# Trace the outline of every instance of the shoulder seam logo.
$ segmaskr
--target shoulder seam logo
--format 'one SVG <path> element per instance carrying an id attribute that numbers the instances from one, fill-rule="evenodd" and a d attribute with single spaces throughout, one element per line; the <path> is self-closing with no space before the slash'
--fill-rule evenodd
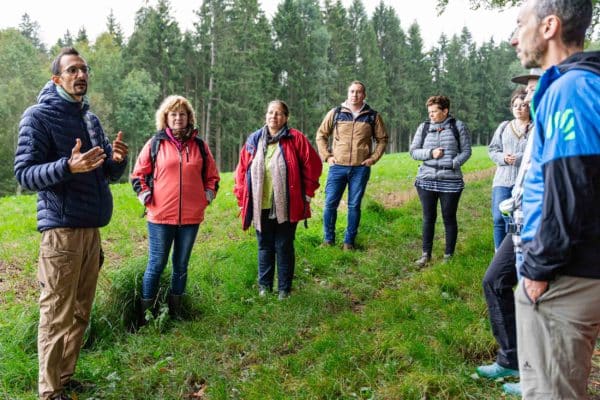
<path id="1" fill-rule="evenodd" d="M 555 112 L 553 116 L 549 119 L 546 128 L 546 139 L 551 139 L 553 136 L 555 131 L 559 131 L 562 132 L 562 139 L 565 141 L 571 141 L 576 139 L 575 127 L 575 123 L 574 112 L 572 108 L 569 108 L 563 111 L 559 111 Z"/>

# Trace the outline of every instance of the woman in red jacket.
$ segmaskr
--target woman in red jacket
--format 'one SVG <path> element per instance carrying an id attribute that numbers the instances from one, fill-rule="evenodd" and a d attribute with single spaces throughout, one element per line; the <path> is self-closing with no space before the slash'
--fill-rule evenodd
<path id="1" fill-rule="evenodd" d="M 299 220 L 310 218 L 310 201 L 319 185 L 318 180 L 322 170 L 322 164 L 318 155 L 302 132 L 287 126 L 289 110 L 285 102 L 275 99 L 268 104 L 265 126 L 250 135 L 241 151 L 238 165 L 236 169 L 234 191 L 241 209 L 243 230 L 248 229 L 251 223 L 255 226 L 258 243 L 258 271 L 259 295 L 264 296 L 272 290 L 276 262 L 278 271 L 278 291 L 280 300 L 287 298 L 291 290 L 295 264 L 294 243 L 296 227 Z"/>
<path id="2" fill-rule="evenodd" d="M 160 277 L 167 263 L 169 254 L 172 246 L 172 273 L 171 286 L 168 300 L 170 313 L 174 316 L 180 315 L 181 299 L 185 291 L 188 264 L 191 252 L 200 224 L 204 218 L 204 211 L 216 195 L 220 178 L 215 161 L 208 146 L 198 136 L 198 131 L 194 128 L 195 114 L 188 100 L 181 96 L 169 96 L 162 103 L 156 113 L 156 125 L 158 132 L 142 148 L 131 177 L 132 183 L 140 201 L 147 209 L 147 215 L 149 250 L 149 260 L 143 277 L 141 306 L 142 318 L 146 311 L 154 306 L 158 292 Z"/>

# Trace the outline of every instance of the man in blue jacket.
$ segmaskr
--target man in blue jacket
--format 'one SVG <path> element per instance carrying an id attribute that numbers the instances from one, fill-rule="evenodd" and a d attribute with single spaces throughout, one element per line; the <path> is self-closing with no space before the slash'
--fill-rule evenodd
<path id="1" fill-rule="evenodd" d="M 592 4 L 590 0 L 528 0 L 521 9 L 512 43 L 523 66 L 530 68 L 539 66 L 546 71 L 541 78 L 532 103 L 535 115 L 535 135 L 533 139 L 532 163 L 524 184 L 523 199 L 524 221 L 522 235 L 524 258 L 520 271 L 523 278 L 516 291 L 517 332 L 519 368 L 524 399 L 587 399 L 587 382 L 591 367 L 591 361 L 600 326 L 600 52 L 582 53 L 586 30 L 592 18 Z"/>
<path id="2" fill-rule="evenodd" d="M 89 321 L 99 271 L 103 258 L 98 227 L 106 226 L 111 218 L 113 203 L 108 181 L 116 181 L 125 171 L 128 150 L 120 131 L 111 146 L 96 116 L 90 112 L 86 95 L 90 68 L 74 48 L 63 48 L 52 64 L 52 77 L 39 94 L 37 104 L 27 109 L 22 116 L 14 165 L 15 175 L 20 185 L 29 190 L 38 191 L 37 212 L 38 229 L 42 234 L 39 257 L 38 278 L 40 285 L 40 318 L 38 332 L 39 381 L 38 386 L 40 399 L 69 399 L 66 390 L 77 383 L 71 379 L 74 372 L 84 333 Z"/>

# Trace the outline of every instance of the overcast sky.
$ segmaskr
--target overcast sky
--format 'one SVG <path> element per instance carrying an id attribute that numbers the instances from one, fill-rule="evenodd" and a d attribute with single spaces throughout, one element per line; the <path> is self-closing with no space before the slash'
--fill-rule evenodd
<path id="1" fill-rule="evenodd" d="M 23 14 L 28 13 L 31 19 L 39 23 L 41 40 L 51 46 L 68 30 L 75 36 L 81 27 L 85 27 L 89 37 L 92 41 L 102 32 L 106 30 L 106 19 L 112 9 L 117 21 L 128 38 L 133 29 L 135 12 L 145 4 L 155 5 L 157 0 L 75 0 L 65 1 L 43 0 L 16 0 L 3 2 L 0 14 L 0 29 L 11 27 L 18 27 Z M 436 44 L 441 34 L 446 33 L 449 37 L 453 34 L 459 33 L 465 25 L 472 34 L 475 41 L 480 44 L 493 36 L 497 42 L 508 39 L 515 26 L 517 8 L 504 11 L 482 9 L 474 11 L 469 9 L 469 0 L 451 0 L 446 12 L 438 17 L 435 8 L 436 0 L 384 0 L 384 3 L 394 7 L 400 20 L 402 29 L 406 31 L 412 22 L 418 22 L 427 49 Z M 171 0 L 172 14 L 179 23 L 182 30 L 191 30 L 197 18 L 194 12 L 200 8 L 202 0 Z M 260 0 L 263 9 L 269 18 L 273 16 L 280 0 Z M 380 0 L 362 0 L 370 16 Z M 347 7 L 352 0 L 342 0 Z"/>

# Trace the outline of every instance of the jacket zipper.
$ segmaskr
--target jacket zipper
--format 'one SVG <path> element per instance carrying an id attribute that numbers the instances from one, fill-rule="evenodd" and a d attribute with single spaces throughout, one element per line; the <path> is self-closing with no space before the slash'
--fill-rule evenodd
<path id="1" fill-rule="evenodd" d="M 179 151 L 179 224 L 177 225 L 181 226 L 182 218 L 182 168 L 183 160 L 182 153 L 183 152 Z M 187 145 L 186 148 L 187 150 Z"/>
<path id="2" fill-rule="evenodd" d="M 87 125 L 85 111 L 82 111 L 81 116 L 81 120 L 85 134 L 83 135 L 82 139 L 87 139 L 88 143 L 82 143 L 82 147 L 87 144 L 90 144 L 90 149 L 94 147 L 90 133 Z M 99 180 L 101 179 L 97 170 L 93 171 L 94 177 L 96 181 L 96 190 L 98 194 L 98 198 L 102 200 L 102 182 Z M 100 217 L 102 214 L 103 201 L 99 201 L 99 208 L 97 213 L 95 217 L 98 223 L 100 222 Z M 65 202 L 63 200 L 62 207 L 62 218 L 64 218 L 66 206 Z M 104 151 L 104 147 L 100 144 L 99 145 Z M 100 168 L 104 168 L 102 165 Z M 83 142 L 86 140 L 81 140 Z M 66 201 L 66 195 L 65 198 Z"/>
<path id="3" fill-rule="evenodd" d="M 351 137 L 350 144 L 349 161 L 349 165 L 352 165 L 353 144 L 354 131 L 355 129 L 356 117 L 355 119 L 353 114 L 353 120 Z"/>

